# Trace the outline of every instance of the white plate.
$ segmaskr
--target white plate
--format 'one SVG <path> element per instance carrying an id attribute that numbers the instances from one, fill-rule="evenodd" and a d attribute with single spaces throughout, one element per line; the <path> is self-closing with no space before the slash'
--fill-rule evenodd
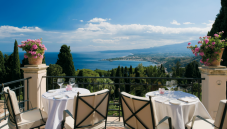
<path id="1" fill-rule="evenodd" d="M 171 105 L 172 104 L 179 105 L 182 103 L 178 100 L 170 100 Z"/>
<path id="2" fill-rule="evenodd" d="M 57 90 L 48 90 L 48 93 L 53 93 Z"/>
<path id="3" fill-rule="evenodd" d="M 155 94 L 153 93 L 149 93 L 148 96 L 155 97 Z"/>
<path id="4" fill-rule="evenodd" d="M 56 99 L 60 99 L 64 96 L 60 95 L 57 95 L 53 97 Z"/>

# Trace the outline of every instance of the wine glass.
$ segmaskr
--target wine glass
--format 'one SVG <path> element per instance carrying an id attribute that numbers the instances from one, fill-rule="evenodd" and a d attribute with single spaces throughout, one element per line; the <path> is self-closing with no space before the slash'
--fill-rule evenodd
<path id="1" fill-rule="evenodd" d="M 69 83 L 73 88 L 73 86 L 75 83 L 75 78 L 71 78 L 69 79 Z"/>
<path id="2" fill-rule="evenodd" d="M 60 89 L 64 88 L 62 86 L 64 82 L 63 78 L 58 78 L 57 81 L 57 83 L 60 87 Z"/>

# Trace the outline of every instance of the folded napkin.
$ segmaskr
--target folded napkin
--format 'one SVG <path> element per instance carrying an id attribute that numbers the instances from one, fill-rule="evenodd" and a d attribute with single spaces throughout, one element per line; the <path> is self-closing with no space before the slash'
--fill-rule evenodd
<path id="1" fill-rule="evenodd" d="M 74 96 L 78 95 L 75 93 L 70 93 L 72 94 L 67 94 L 65 95 L 69 98 L 74 98 Z"/>
<path id="2" fill-rule="evenodd" d="M 154 100 L 159 102 L 163 103 L 169 100 L 169 98 L 163 97 L 155 97 Z"/>
<path id="3" fill-rule="evenodd" d="M 56 95 L 58 95 L 58 93 L 45 93 L 47 94 L 43 94 L 43 96 L 48 97 L 52 97 Z"/>
<path id="4" fill-rule="evenodd" d="M 197 101 L 199 99 L 187 97 L 183 97 L 185 98 L 181 98 L 177 99 L 188 103 Z"/>

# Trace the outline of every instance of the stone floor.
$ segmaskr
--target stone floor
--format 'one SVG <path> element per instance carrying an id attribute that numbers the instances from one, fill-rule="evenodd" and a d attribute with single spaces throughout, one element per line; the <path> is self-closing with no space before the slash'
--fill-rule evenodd
<path id="1" fill-rule="evenodd" d="M 107 120 L 107 128 L 105 129 L 125 129 L 123 125 L 123 119 L 121 118 L 119 122 L 119 118 L 115 117 L 108 117 Z M 5 124 L 6 124 L 6 121 L 2 121 L 0 124 L 0 127 Z M 6 126 L 1 129 L 8 129 L 8 127 Z M 45 129 L 45 126 L 44 126 L 39 129 Z"/>

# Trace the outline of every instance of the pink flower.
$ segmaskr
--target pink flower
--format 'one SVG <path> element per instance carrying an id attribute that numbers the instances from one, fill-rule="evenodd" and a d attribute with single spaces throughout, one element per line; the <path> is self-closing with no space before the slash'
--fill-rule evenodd
<path id="1" fill-rule="evenodd" d="M 215 37 L 219 37 L 219 35 L 218 34 L 214 34 Z"/>
<path id="2" fill-rule="evenodd" d="M 223 59 L 220 60 L 223 61 Z"/>
<path id="3" fill-rule="evenodd" d="M 189 42 L 188 45 L 191 45 L 191 42 Z"/>
<path id="4" fill-rule="evenodd" d="M 27 44 L 30 45 L 31 45 L 31 43 Z"/>
<path id="5" fill-rule="evenodd" d="M 195 53 L 195 56 L 197 56 L 197 53 Z"/>
<path id="6" fill-rule="evenodd" d="M 25 41 L 20 42 L 23 43 L 25 43 Z"/>
<path id="7" fill-rule="evenodd" d="M 215 42 L 212 42 L 212 45 L 215 45 Z"/>
<path id="8" fill-rule="evenodd" d="M 225 39 L 221 40 L 223 42 L 226 40 L 223 40 Z"/>
<path id="9" fill-rule="evenodd" d="M 24 55 L 24 58 L 28 58 L 28 56 L 26 55 Z"/>
<path id="10" fill-rule="evenodd" d="M 43 58 L 43 55 L 38 56 L 41 58 Z"/>
<path id="11" fill-rule="evenodd" d="M 202 39 L 202 37 L 198 37 L 201 39 Z"/>
<path id="12" fill-rule="evenodd" d="M 21 45 L 18 45 L 19 48 L 21 48 Z"/>
<path id="13" fill-rule="evenodd" d="M 24 45 L 26 44 L 22 44 L 22 47 L 26 46 Z"/>
<path id="14" fill-rule="evenodd" d="M 34 56 L 34 58 L 37 58 L 37 56 Z"/>
<path id="15" fill-rule="evenodd" d="M 38 48 L 37 45 L 33 45 L 32 48 L 36 50 Z"/>
<path id="16" fill-rule="evenodd" d="M 199 56 L 200 54 L 200 56 L 204 56 L 204 52 L 200 52 Z"/>
<path id="17" fill-rule="evenodd" d="M 212 36 L 207 36 L 208 39 L 212 38 L 210 37 Z"/>
<path id="18" fill-rule="evenodd" d="M 221 32 L 224 33 L 224 31 Z"/>
<path id="19" fill-rule="evenodd" d="M 200 59 L 200 62 L 203 63 L 202 59 Z"/>
<path id="20" fill-rule="evenodd" d="M 209 42 L 209 39 L 206 39 L 204 40 L 206 44 Z"/>
<path id="21" fill-rule="evenodd" d="M 200 49 L 199 48 L 195 48 L 195 52 L 198 53 Z"/>
<path id="22" fill-rule="evenodd" d="M 219 35 L 223 33 L 221 32 L 219 32 Z"/>
<path id="23" fill-rule="evenodd" d="M 39 43 L 41 42 L 40 39 L 37 39 L 36 42 Z"/>
<path id="24" fill-rule="evenodd" d="M 202 45 L 199 46 L 202 47 Z"/>
<path id="25" fill-rule="evenodd" d="M 31 39 L 27 39 L 27 41 L 31 41 Z"/>
<path id="26" fill-rule="evenodd" d="M 47 50 L 46 46 L 44 49 L 45 50 Z"/>

